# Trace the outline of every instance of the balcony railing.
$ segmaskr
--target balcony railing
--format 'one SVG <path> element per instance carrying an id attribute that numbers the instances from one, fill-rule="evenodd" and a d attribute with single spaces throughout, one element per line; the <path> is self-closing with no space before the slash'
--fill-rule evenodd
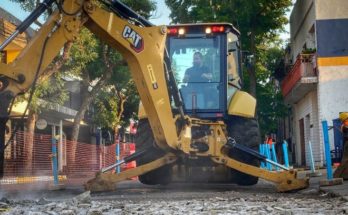
<path id="1" fill-rule="evenodd" d="M 304 84 L 308 83 L 312 83 L 314 82 L 312 81 L 306 82 L 306 78 L 317 77 L 316 69 L 316 56 L 313 54 L 300 54 L 297 59 L 291 70 L 286 76 L 284 79 L 281 84 L 282 93 L 284 97 L 286 97 L 296 85 L 303 83 Z"/>

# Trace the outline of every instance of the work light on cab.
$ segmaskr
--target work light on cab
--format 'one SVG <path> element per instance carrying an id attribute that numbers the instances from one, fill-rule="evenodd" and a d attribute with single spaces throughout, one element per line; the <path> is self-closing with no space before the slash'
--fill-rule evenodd
<path id="1" fill-rule="evenodd" d="M 211 27 L 206 27 L 205 30 L 206 35 L 207 34 L 211 34 L 212 32 L 212 31 Z"/>
<path id="2" fill-rule="evenodd" d="M 216 33 L 220 33 L 224 32 L 225 28 L 224 30 L 224 26 L 212 26 L 211 30 L 212 28 L 212 32 Z"/>
<path id="3" fill-rule="evenodd" d="M 167 33 L 171 35 L 174 35 L 178 33 L 178 29 L 176 28 L 168 28 Z"/>
<path id="4" fill-rule="evenodd" d="M 178 34 L 182 36 L 183 35 L 185 34 L 185 29 L 183 28 L 179 28 L 178 33 Z"/>

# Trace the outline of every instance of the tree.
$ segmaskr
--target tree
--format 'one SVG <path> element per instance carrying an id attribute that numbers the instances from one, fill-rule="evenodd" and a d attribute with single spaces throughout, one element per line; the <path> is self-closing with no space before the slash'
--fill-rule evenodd
<path id="1" fill-rule="evenodd" d="M 149 19 L 152 15 L 152 14 L 156 9 L 156 2 L 153 0 L 120 0 L 133 10 L 137 12 L 140 15 L 147 19 Z"/>
<path id="2" fill-rule="evenodd" d="M 260 63 L 256 63 L 257 77 L 258 81 L 257 84 L 257 98 L 261 98 L 258 101 L 258 108 L 257 112 L 260 126 L 261 134 L 265 135 L 271 133 L 276 133 L 277 129 L 277 119 L 284 117 L 287 113 L 287 109 L 283 101 L 283 98 L 276 79 L 273 77 L 276 70 L 278 66 L 281 62 L 285 53 L 284 50 L 277 45 L 273 46 L 266 46 L 260 49 Z"/>
<path id="3" fill-rule="evenodd" d="M 256 96 L 256 85 L 257 81 L 255 64 L 259 61 L 258 50 L 258 46 L 268 40 L 273 38 L 282 30 L 287 21 L 285 14 L 291 4 L 291 0 L 215 0 L 208 1 L 204 0 L 198 0 L 194 1 L 190 0 L 165 0 L 166 3 L 171 10 L 170 16 L 173 20 L 174 23 L 208 22 L 226 22 L 233 23 L 241 32 L 242 45 L 243 51 L 248 52 L 249 56 L 253 56 L 252 61 L 247 68 L 249 79 L 249 91 L 251 95 Z"/>
<path id="4" fill-rule="evenodd" d="M 31 173 L 32 167 L 33 149 L 34 139 L 35 123 L 38 118 L 38 114 L 45 110 L 51 109 L 57 104 L 63 104 L 67 98 L 67 94 L 64 88 L 64 82 L 62 78 L 61 79 L 62 74 L 56 73 L 51 78 L 47 79 L 41 79 L 38 84 L 32 98 L 32 101 L 29 105 L 28 111 L 28 115 L 25 127 L 27 133 L 25 142 L 26 162 L 25 169 Z M 18 97 L 17 101 L 18 100 L 27 100 L 30 92 L 23 97 Z"/>
<path id="5" fill-rule="evenodd" d="M 66 66 L 66 69 L 70 71 L 71 74 L 74 74 L 80 77 L 82 85 L 81 90 L 82 103 L 74 119 L 71 139 L 74 144 L 70 144 L 71 156 L 68 160 L 72 163 L 74 163 L 76 150 L 80 127 L 80 123 L 84 117 L 87 109 L 99 94 L 103 88 L 107 88 L 113 85 L 117 96 L 121 102 L 118 106 L 121 111 L 128 97 L 133 97 L 137 94 L 127 95 L 122 95 L 122 84 L 112 84 L 117 83 L 124 82 L 128 83 L 130 78 L 129 72 L 126 67 L 126 63 L 119 52 L 115 51 L 98 39 L 90 32 L 86 29 L 82 29 L 79 36 L 72 47 L 71 51 L 72 57 Z M 150 16 L 151 11 L 155 9 L 155 5 L 153 1 L 147 0 L 146 1 L 142 0 L 132 1 L 123 1 L 146 18 Z M 129 75 L 125 78 L 121 77 L 122 72 L 119 71 L 124 71 Z M 119 121 L 123 113 L 114 120 Z M 117 134 L 116 127 L 113 128 Z"/>
<path id="6" fill-rule="evenodd" d="M 94 118 L 94 123 L 100 127 L 113 130 L 114 136 L 114 140 L 115 142 L 119 134 L 119 128 L 124 127 L 128 125 L 129 119 L 137 119 L 137 112 L 139 101 L 139 97 L 136 91 L 133 80 L 130 80 L 126 83 L 118 83 L 108 89 L 102 91 L 98 96 L 94 104 L 95 111 Z"/>

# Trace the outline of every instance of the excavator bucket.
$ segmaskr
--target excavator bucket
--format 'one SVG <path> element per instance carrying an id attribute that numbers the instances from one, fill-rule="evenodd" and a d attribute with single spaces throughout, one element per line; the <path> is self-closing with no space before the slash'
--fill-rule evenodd
<path id="1" fill-rule="evenodd" d="M 339 119 L 340 119 L 342 123 L 341 130 L 343 137 L 343 150 L 341 162 L 340 166 L 338 167 L 334 173 L 334 178 L 343 178 L 344 180 L 348 180 L 348 112 L 342 112 L 341 114 L 340 112 Z"/>

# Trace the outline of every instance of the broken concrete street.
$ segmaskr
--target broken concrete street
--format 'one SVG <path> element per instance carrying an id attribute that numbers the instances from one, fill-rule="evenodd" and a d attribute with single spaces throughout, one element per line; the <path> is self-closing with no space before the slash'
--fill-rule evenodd
<path id="1" fill-rule="evenodd" d="M 0 4 L 0 214 L 30 215 L 119 214 L 348 214 L 348 96 L 348 0 L 230 0 L 226 1 L 188 0 L 2 0 Z M 155 18 L 157 10 L 163 14 Z"/>
<path id="2" fill-rule="evenodd" d="M 324 192 L 319 190 L 317 181 L 319 179 L 312 179 L 311 187 L 298 192 L 288 193 L 276 193 L 273 185 L 262 180 L 256 186 L 244 187 L 235 185 L 217 184 L 172 184 L 168 186 L 147 186 L 135 181 L 128 181 L 118 184 L 117 191 L 113 192 L 93 193 L 85 192 L 81 189 L 73 188 L 57 191 L 43 191 L 1 192 L 2 198 L 0 200 L 0 207 L 4 214 L 29 214 L 33 215 L 53 214 L 84 214 L 94 215 L 101 214 L 219 214 L 344 214 L 348 213 L 348 200 L 343 196 L 339 196 L 334 193 L 330 193 L 330 188 Z M 346 183 L 342 189 L 348 187 Z"/>

